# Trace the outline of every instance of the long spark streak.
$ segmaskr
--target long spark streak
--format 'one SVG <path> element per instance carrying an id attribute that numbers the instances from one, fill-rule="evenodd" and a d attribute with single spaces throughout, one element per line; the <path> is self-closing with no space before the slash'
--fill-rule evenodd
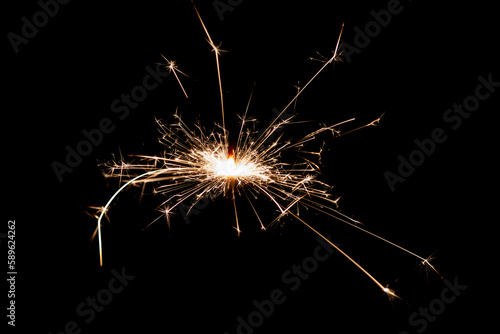
<path id="1" fill-rule="evenodd" d="M 291 215 L 302 223 L 323 239 L 332 246 L 345 257 L 350 261 L 364 273 L 368 277 L 384 292 L 391 296 L 402 299 L 394 293 L 394 291 L 384 286 L 377 280 L 365 269 L 353 259 L 349 255 L 343 251 L 336 245 L 329 240 L 323 235 L 296 215 L 290 212 Z"/>
<path id="2" fill-rule="evenodd" d="M 295 101 L 296 101 L 299 96 L 307 87 L 324 69 L 325 68 L 336 59 L 338 54 L 337 54 L 340 43 L 341 38 L 344 26 L 343 22 L 342 25 L 338 38 L 335 50 L 332 57 L 327 61 L 324 64 L 312 78 L 301 88 L 300 88 L 295 96 L 283 109 L 276 117 L 270 125 L 271 126 L 277 120 L 281 117 L 281 116 L 291 104 Z"/>
<path id="3" fill-rule="evenodd" d="M 203 28 L 208 39 L 208 41 L 213 50 L 215 54 L 216 63 L 218 79 L 219 88 L 221 105 L 222 123 L 222 127 L 225 134 L 226 130 L 225 123 L 224 108 L 223 94 L 222 87 L 220 71 L 219 56 L 219 55 L 221 51 L 218 46 L 215 45 L 215 44 L 211 38 L 209 33 L 201 17 L 201 16 L 196 7 L 193 0 L 191 0 L 192 3 L 201 24 Z"/>
<path id="4" fill-rule="evenodd" d="M 148 175 L 164 172 L 161 170 L 154 170 L 142 174 L 135 177 L 127 182 L 116 191 L 110 198 L 102 210 L 102 211 L 98 218 L 98 222 L 97 226 L 98 234 L 99 252 L 100 258 L 100 263 L 101 267 L 103 265 L 102 252 L 101 221 L 103 217 L 106 213 L 110 205 L 116 196 L 129 185 L 133 183 L 135 181 Z"/>
<path id="5" fill-rule="evenodd" d="M 439 275 L 442 280 L 443 278 L 441 275 L 433 265 L 425 258 L 393 242 L 363 228 L 357 225 L 357 221 L 352 222 L 353 220 L 344 214 L 335 210 L 330 208 L 331 211 L 335 211 L 335 213 L 342 216 L 347 219 L 343 219 L 321 209 L 316 206 L 315 210 L 330 216 L 357 229 L 376 238 L 397 248 L 419 259 L 423 265 L 425 265 L 432 269 L 435 273 Z"/>
<path id="6" fill-rule="evenodd" d="M 233 203 L 235 216 L 236 226 L 237 235 L 240 236 L 241 231 L 239 227 L 239 223 L 237 210 L 235 196 L 234 184 L 234 180 L 231 185 L 232 189 L 232 201 Z"/>

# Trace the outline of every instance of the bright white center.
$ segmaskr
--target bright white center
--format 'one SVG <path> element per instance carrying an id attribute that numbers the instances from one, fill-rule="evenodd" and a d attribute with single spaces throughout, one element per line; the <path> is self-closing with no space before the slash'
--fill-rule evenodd
<path id="1" fill-rule="evenodd" d="M 222 176 L 228 176 L 232 177 L 243 176 L 250 174 L 250 169 L 248 165 L 242 164 L 236 164 L 232 156 L 230 158 L 223 160 L 217 160 L 215 166 L 215 171 L 217 175 Z"/>

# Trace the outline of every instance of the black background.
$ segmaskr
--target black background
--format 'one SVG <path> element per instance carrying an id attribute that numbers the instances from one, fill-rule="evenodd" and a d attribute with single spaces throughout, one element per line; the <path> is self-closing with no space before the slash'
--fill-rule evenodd
<path id="1" fill-rule="evenodd" d="M 142 228 L 155 218 L 155 200 L 148 195 L 138 204 L 139 192 L 134 189 L 124 193 L 110 211 L 111 224 L 104 224 L 104 267 L 99 267 L 97 242 L 90 242 L 96 221 L 84 212 L 88 206 L 103 206 L 119 184 L 103 177 L 97 164 L 110 160 L 113 154 L 138 154 L 160 152 L 154 118 L 171 121 L 176 107 L 188 122 L 200 117 L 208 127 L 221 120 L 215 60 L 190 1 L 92 2 L 73 1 L 66 5 L 16 55 L 5 37 L 7 78 L 3 120 L 4 220 L 17 220 L 17 329 L 27 327 L 43 333 L 62 332 L 67 321 L 76 321 L 83 333 L 128 332 L 135 328 L 141 332 L 192 333 L 236 333 L 237 316 L 246 317 L 254 308 L 251 301 L 267 299 L 274 288 L 285 290 L 287 299 L 254 333 L 320 332 L 343 333 L 385 332 L 394 333 L 410 329 L 407 316 L 439 297 L 444 285 L 437 276 L 418 273 L 418 259 L 322 216 L 308 215 L 310 223 L 331 238 L 383 283 L 395 288 L 404 301 L 389 302 L 376 285 L 336 252 L 292 293 L 281 280 L 281 274 L 310 255 L 316 246 L 316 235 L 291 219 L 275 230 L 262 233 L 254 216 L 242 212 L 242 236 L 237 239 L 228 205 L 221 198 L 185 223 L 180 214 L 173 218 L 171 231 L 163 219 L 142 232 Z M 475 92 L 479 74 L 500 81 L 497 60 L 498 28 L 492 5 L 451 3 L 439 5 L 424 1 L 402 2 L 403 11 L 348 63 L 338 63 L 333 72 L 329 66 L 297 100 L 297 119 L 315 121 L 286 131 L 288 137 L 355 116 L 353 127 L 369 122 L 385 112 L 380 127 L 371 127 L 327 143 L 321 179 L 335 186 L 333 193 L 343 196 L 339 203 L 343 212 L 364 222 L 366 228 L 426 257 L 436 252 L 434 264 L 447 279 L 469 286 L 424 332 L 428 333 L 448 332 L 472 325 L 477 333 L 489 327 L 496 288 L 494 250 L 497 190 L 496 145 L 498 91 L 455 131 L 442 121 L 444 111 Z M 214 41 L 230 52 L 220 58 L 228 124 L 235 125 L 256 82 L 250 112 L 265 125 L 273 118 L 272 108 L 282 109 L 294 96 L 296 83 L 304 84 L 323 64 L 307 59 L 317 51 L 328 57 L 334 49 L 340 27 L 345 22 L 343 40 L 354 46 L 355 29 L 373 20 L 369 11 L 385 9 L 388 2 L 244 1 L 220 20 L 210 0 L 196 3 Z M 111 102 L 143 81 L 146 66 L 162 61 L 160 53 L 175 61 L 191 78 L 181 77 L 190 98 L 186 100 L 173 76 L 169 76 L 122 122 L 110 110 Z M 107 116 L 117 126 L 61 184 L 50 166 L 53 161 L 64 161 L 66 144 L 74 147 L 83 138 L 81 130 L 94 128 Z M 449 138 L 392 193 L 384 178 L 384 171 L 397 171 L 399 154 L 407 157 L 415 148 L 414 140 L 428 138 L 434 128 L 443 127 Z M 76 312 L 76 306 L 107 286 L 112 268 L 136 277 L 89 325 Z M 22 16 L 30 17 L 40 8 L 35 1 L 27 1 L 7 11 L 6 32 L 20 33 Z M 263 205 L 262 217 L 274 217 L 275 213 Z"/>

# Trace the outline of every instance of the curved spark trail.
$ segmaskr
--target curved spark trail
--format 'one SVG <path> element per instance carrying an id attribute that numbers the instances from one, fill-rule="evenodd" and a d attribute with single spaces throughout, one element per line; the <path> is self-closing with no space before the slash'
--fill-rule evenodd
<path id="1" fill-rule="evenodd" d="M 394 243 L 359 226 L 361 223 L 336 210 L 338 198 L 334 199 L 329 192 L 332 187 L 316 178 L 320 167 L 306 156 L 321 156 L 322 148 L 318 152 L 304 150 L 307 145 L 315 142 L 320 134 L 331 133 L 335 138 L 369 126 L 377 126 L 382 116 L 369 123 L 345 132 L 340 132 L 339 127 L 353 122 L 354 118 L 346 120 L 330 126 L 324 126 L 296 141 L 283 141 L 281 133 L 275 141 L 270 141 L 277 129 L 292 124 L 291 117 L 284 120 L 280 118 L 299 96 L 329 64 L 333 64 L 340 59 L 338 52 L 344 25 L 342 25 L 333 55 L 309 80 L 296 94 L 271 123 L 257 138 L 248 126 L 257 120 L 246 118 L 253 91 L 250 97 L 242 119 L 235 147 L 229 146 L 229 137 L 224 118 L 224 106 L 219 61 L 221 51 L 211 38 L 199 12 L 193 4 L 194 8 L 211 47 L 215 54 L 222 115 L 222 131 L 214 131 L 207 132 L 201 124 L 196 124 L 194 129 L 189 128 L 177 113 L 173 116 L 177 120 L 174 124 L 166 125 L 157 120 L 161 136 L 159 140 L 166 148 L 161 156 L 136 155 L 139 163 L 114 162 L 106 164 L 110 172 L 108 176 L 123 178 L 130 178 L 110 198 L 104 207 L 99 209 L 96 232 L 98 236 L 100 265 L 103 266 L 102 221 L 115 198 L 128 187 L 135 184 L 155 184 L 154 193 L 163 195 L 167 198 L 157 207 L 163 214 L 151 223 L 162 217 L 169 219 L 171 213 L 176 207 L 190 199 L 194 199 L 191 209 L 201 198 L 215 199 L 220 196 L 229 195 L 234 210 L 237 235 L 240 231 L 236 196 L 246 199 L 264 231 L 266 227 L 252 200 L 261 197 L 268 198 L 275 206 L 280 214 L 267 226 L 274 224 L 285 215 L 289 215 L 321 237 L 358 268 L 390 297 L 399 298 L 392 289 L 385 287 L 351 257 L 331 242 L 298 215 L 299 208 L 309 208 L 334 218 L 395 247 L 420 260 L 422 264 L 439 274 L 429 262 L 429 258 L 424 258 Z M 281 156 L 286 152 L 292 152 L 301 157 L 302 161 L 292 163 L 285 161 Z M 166 67 L 173 72 L 186 97 L 187 94 L 176 73 L 175 64 L 162 55 L 167 62 Z"/>

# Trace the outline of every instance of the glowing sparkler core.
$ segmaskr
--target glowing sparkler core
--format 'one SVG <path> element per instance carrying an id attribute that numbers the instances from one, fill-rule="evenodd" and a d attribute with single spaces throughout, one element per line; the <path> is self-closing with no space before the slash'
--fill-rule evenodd
<path id="1" fill-rule="evenodd" d="M 224 177 L 243 177 L 252 175 L 252 171 L 254 166 L 248 164 L 240 163 L 236 164 L 233 157 L 231 156 L 227 159 L 220 159 L 215 161 L 213 168 L 216 175 Z"/>
<path id="2" fill-rule="evenodd" d="M 338 127 L 355 119 L 349 119 L 330 126 L 324 126 L 295 141 L 281 141 L 281 135 L 275 141 L 270 142 L 277 129 L 291 123 L 291 119 L 280 120 L 281 115 L 285 112 L 312 81 L 324 70 L 327 65 L 339 60 L 338 50 L 343 28 L 342 24 L 334 54 L 297 93 L 265 130 L 255 139 L 256 132 L 251 131 L 247 124 L 257 120 L 247 118 L 248 106 L 241 120 L 241 126 L 234 150 L 229 150 L 229 136 L 225 126 L 222 87 L 220 78 L 219 59 L 220 50 L 215 46 L 198 12 L 194 7 L 212 48 L 215 53 L 222 115 L 222 132 L 208 132 L 198 123 L 195 130 L 190 129 L 176 113 L 177 122 L 167 126 L 158 121 L 161 136 L 160 141 L 167 148 L 161 156 L 136 156 L 144 161 L 137 163 L 111 162 L 109 176 L 128 179 L 111 197 L 104 207 L 99 208 L 97 227 L 94 235 L 98 236 L 100 261 L 102 267 L 102 252 L 101 223 L 115 197 L 127 187 L 136 184 L 155 184 L 154 194 L 164 194 L 166 198 L 158 207 L 163 216 L 169 221 L 169 216 L 173 209 L 189 200 L 194 200 L 192 207 L 202 198 L 214 198 L 222 194 L 231 194 L 234 211 L 237 233 L 240 234 L 236 199 L 236 194 L 248 200 L 263 230 L 266 229 L 253 203 L 251 198 L 265 197 L 275 204 L 279 214 L 269 225 L 275 224 L 279 219 L 288 214 L 328 242 L 373 281 L 387 296 L 399 298 L 394 291 L 383 285 L 358 263 L 301 218 L 298 213 L 300 207 L 314 210 L 336 219 L 396 247 L 421 260 L 422 264 L 439 274 L 428 260 L 394 243 L 360 227 L 358 222 L 336 209 L 338 199 L 332 199 L 329 192 L 332 187 L 316 178 L 320 168 L 310 157 L 321 157 L 322 147 L 319 152 L 305 150 L 306 143 L 316 140 L 317 135 L 331 133 L 336 137 L 347 134 L 365 127 L 377 126 L 382 116 L 369 123 L 346 132 L 341 133 Z M 281 154 L 286 151 L 293 151 L 301 155 L 302 161 L 290 163 L 282 161 Z M 167 66 L 173 73 L 187 98 L 187 94 L 176 73 L 175 63 L 162 56 L 168 62 Z"/>

